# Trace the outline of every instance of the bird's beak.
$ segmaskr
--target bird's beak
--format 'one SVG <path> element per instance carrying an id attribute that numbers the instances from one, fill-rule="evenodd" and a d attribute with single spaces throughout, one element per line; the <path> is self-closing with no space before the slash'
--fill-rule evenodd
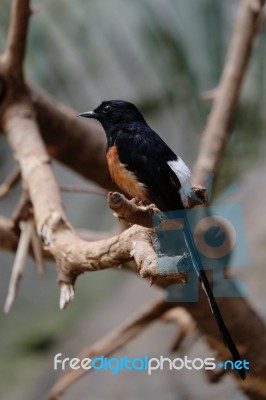
<path id="1" fill-rule="evenodd" d="M 93 111 L 87 111 L 89 112 L 85 112 L 78 115 L 79 116 L 81 116 L 87 118 L 91 118 L 98 119 L 98 114 Z"/>

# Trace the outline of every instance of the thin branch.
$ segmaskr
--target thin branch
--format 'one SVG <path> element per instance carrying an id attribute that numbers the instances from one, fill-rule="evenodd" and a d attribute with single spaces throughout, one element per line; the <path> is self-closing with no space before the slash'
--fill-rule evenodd
<path id="1" fill-rule="evenodd" d="M 21 81 L 23 76 L 23 72 L 22 70 L 26 47 L 26 42 L 28 27 L 29 16 L 31 15 L 30 6 L 30 0 L 12 0 L 11 5 L 11 13 L 9 29 L 8 33 L 7 44 L 5 52 L 5 56 L 8 69 L 12 70 L 12 74 L 16 73 Z"/>
<path id="2" fill-rule="evenodd" d="M 222 378 L 223 378 L 227 371 L 225 369 L 221 369 L 219 370 L 205 370 L 205 374 L 207 378 L 210 383 L 216 383 L 220 382 Z"/>
<path id="3" fill-rule="evenodd" d="M 42 250 L 39 239 L 36 233 L 33 219 L 29 219 L 26 221 L 21 220 L 19 223 L 20 232 L 20 236 L 18 242 L 14 264 L 12 270 L 9 286 L 8 292 L 4 308 L 4 310 L 7 314 L 9 312 L 14 301 L 18 290 L 20 281 L 23 275 L 27 256 L 30 254 L 30 245 L 32 245 L 33 253 L 35 260 L 37 268 L 40 274 L 43 274 L 44 270 Z M 13 223 L 9 228 L 10 230 L 14 230 Z M 0 227 L 0 238 L 2 232 Z M 0 224 L 4 221 L 0 221 Z"/>
<path id="4" fill-rule="evenodd" d="M 7 195 L 15 185 L 19 182 L 20 178 L 20 170 L 18 166 L 16 166 L 12 172 L 8 175 L 6 179 L 0 186 L 0 199 Z"/>
<path id="5" fill-rule="evenodd" d="M 64 185 L 60 184 L 60 190 L 64 192 L 68 192 L 72 193 L 73 192 L 87 194 L 92 194 L 104 196 L 106 197 L 108 195 L 108 191 L 100 187 L 92 186 L 93 187 L 88 187 L 73 185 Z"/>
<path id="6" fill-rule="evenodd" d="M 19 225 L 22 219 L 23 220 L 28 220 L 32 214 L 32 208 L 29 197 L 28 193 L 24 188 L 21 195 L 21 196 L 17 205 L 12 215 L 13 230 L 17 233 L 20 233 L 20 229 Z"/>
<path id="7" fill-rule="evenodd" d="M 247 67 L 254 39 L 258 31 L 258 25 L 261 19 L 261 13 L 264 1 L 256 2 L 258 7 L 255 11 L 251 6 L 251 0 L 242 0 L 239 8 L 238 15 L 221 79 L 215 97 L 212 110 L 209 116 L 207 124 L 202 134 L 201 144 L 196 162 L 194 168 L 193 181 L 198 184 L 204 185 L 205 181 L 205 174 L 209 172 L 216 173 L 221 162 L 223 153 L 231 132 L 231 128 L 239 96 L 241 86 Z"/>
<path id="8" fill-rule="evenodd" d="M 32 229 L 31 242 L 33 253 L 34 258 L 39 275 L 43 275 L 45 271 L 43 257 L 42 249 L 42 245 L 39 237 L 37 234 L 35 226 L 32 220 L 33 227 Z"/>
<path id="9" fill-rule="evenodd" d="M 92 359 L 101 356 L 108 356 L 120 348 L 145 330 L 151 323 L 159 318 L 170 308 L 175 305 L 166 302 L 161 298 L 137 313 L 135 317 L 130 318 L 94 344 L 83 351 L 79 358 L 81 359 L 86 358 L 90 358 Z M 92 370 L 87 371 L 83 369 L 71 370 L 63 374 L 44 398 L 44 400 L 55 400 L 70 386 L 83 376 Z"/>
<path id="10" fill-rule="evenodd" d="M 195 331 L 196 327 L 196 323 L 191 316 L 184 308 L 180 307 L 176 307 L 176 308 L 171 309 L 164 314 L 161 318 L 163 320 L 167 322 L 175 322 L 178 328 L 178 333 L 176 338 L 172 344 L 171 346 L 171 350 L 172 352 L 177 351 L 180 347 L 182 343 L 188 335 Z"/>
<path id="11" fill-rule="evenodd" d="M 202 100 L 207 101 L 213 101 L 217 96 L 219 88 L 215 88 L 213 89 L 202 92 L 200 96 Z"/>
<path id="12" fill-rule="evenodd" d="M 29 250 L 30 242 L 33 226 L 31 221 L 26 221 L 28 222 L 21 221 L 20 225 L 21 233 L 14 263 L 12 270 L 6 301 L 4 307 L 4 312 L 9 313 L 11 307 L 15 299 L 21 278 L 22 278 L 24 272 L 26 260 Z"/>
<path id="13" fill-rule="evenodd" d="M 74 300 L 75 296 L 74 288 L 73 284 L 67 284 L 63 282 L 61 283 L 60 284 L 60 295 L 59 306 L 61 310 L 65 309 L 68 305 L 69 304 Z"/>

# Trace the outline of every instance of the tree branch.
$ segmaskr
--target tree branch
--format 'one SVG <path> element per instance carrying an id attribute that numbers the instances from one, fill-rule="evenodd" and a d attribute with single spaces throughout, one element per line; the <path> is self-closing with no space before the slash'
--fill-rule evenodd
<path id="1" fill-rule="evenodd" d="M 10 22 L 7 40 L 7 44 L 5 52 L 4 57 L 6 64 L 7 69 L 12 72 L 13 76 L 17 76 L 19 80 L 23 81 L 23 64 L 26 48 L 26 42 L 28 27 L 28 21 L 31 14 L 30 7 L 30 0 L 13 0 L 11 3 L 11 13 Z"/>
<path id="2" fill-rule="evenodd" d="M 135 204 L 134 199 L 128 200 L 123 194 L 116 192 L 110 192 L 107 197 L 107 201 L 110 208 L 114 211 L 114 215 L 120 219 L 125 221 L 131 224 L 135 224 L 150 228 L 154 226 L 153 220 L 153 216 L 157 215 L 161 212 L 153 204 L 146 206 L 139 206 Z M 202 187 L 192 187 L 191 191 L 196 196 L 188 198 L 189 206 L 190 209 L 199 205 L 204 206 L 207 202 L 206 193 L 206 189 Z"/>
<path id="3" fill-rule="evenodd" d="M 98 195 L 106 197 L 108 195 L 108 191 L 107 190 L 95 185 L 93 186 L 86 186 L 68 185 L 64 185 L 60 184 L 60 187 L 59 187 L 62 192 L 76 193 L 89 194 Z"/>
<path id="4" fill-rule="evenodd" d="M 19 236 L 19 230 L 17 230 L 15 222 L 9 219 L 0 216 L 0 249 L 12 252 L 16 252 L 18 244 Z M 87 243 L 87 242 L 91 242 L 102 241 L 106 239 L 112 238 L 122 233 L 123 231 L 119 226 L 115 226 L 115 228 L 109 232 L 105 232 L 89 230 L 80 230 L 80 229 L 76 231 L 78 237 Z M 42 249 L 42 254 L 45 259 L 50 260 L 55 260 L 49 250 Z M 28 255 L 32 255 L 31 251 Z M 120 240 L 123 242 L 123 239 Z"/>
<path id="5" fill-rule="evenodd" d="M 261 13 L 264 1 L 259 0 L 257 9 L 250 7 L 251 0 L 242 0 L 240 5 L 234 30 L 224 68 L 219 84 L 215 92 L 214 103 L 205 128 L 202 134 L 201 144 L 196 162 L 194 168 L 193 180 L 196 184 L 205 185 L 205 173 L 217 173 L 223 154 L 226 145 L 229 139 L 231 132 L 230 128 L 234 117 L 242 82 L 245 74 L 255 36 L 258 31 L 258 25 L 261 20 Z"/>
<path id="6" fill-rule="evenodd" d="M 43 139 L 46 145 L 49 155 L 72 169 L 86 178 L 109 190 L 118 189 L 111 181 L 105 154 L 105 135 L 103 130 L 97 122 L 77 117 L 77 113 L 63 104 L 55 100 L 41 89 L 28 84 L 28 88 L 33 105 L 36 112 L 37 122 Z M 77 153 L 80 157 L 75 157 Z"/>
<path id="7" fill-rule="evenodd" d="M 21 221 L 20 226 L 21 230 L 21 234 L 19 240 L 18 247 L 14 263 L 12 270 L 7 296 L 4 308 L 4 313 L 9 313 L 9 312 L 14 301 L 17 293 L 20 281 L 24 273 L 26 260 L 29 250 L 32 231 L 34 228 L 32 221 Z"/>
<path id="8" fill-rule="evenodd" d="M 103 355 L 105 357 L 113 353 L 142 332 L 154 321 L 161 317 L 167 310 L 175 305 L 171 303 L 166 303 L 163 298 L 161 298 L 137 313 L 135 317 L 130 318 L 97 342 L 85 349 L 79 357 L 79 359 L 90 358 L 92 359 Z M 56 400 L 66 389 L 91 370 L 87 371 L 83 369 L 77 370 L 70 370 L 63 374 L 44 398 L 44 400 Z"/>
<path id="9" fill-rule="evenodd" d="M 7 195 L 11 190 L 18 182 L 20 179 L 20 170 L 17 165 L 7 177 L 5 181 L 0 185 L 0 199 Z"/>
<path id="10" fill-rule="evenodd" d="M 161 318 L 164 321 L 168 323 L 169 322 L 173 322 L 177 325 L 178 331 L 178 333 L 174 341 L 171 346 L 170 350 L 173 352 L 178 351 L 182 343 L 190 334 L 196 330 L 196 324 L 189 313 L 183 308 L 181 307 L 176 307 L 167 311 Z"/>
<path id="11" fill-rule="evenodd" d="M 150 228 L 153 226 L 152 219 L 154 213 L 159 211 L 154 205 L 150 206 L 138 206 L 132 201 L 127 199 L 123 194 L 116 192 L 110 192 L 107 197 L 107 201 L 109 206 L 114 212 L 114 216 L 115 216 L 131 224 L 137 224 L 146 227 Z"/>

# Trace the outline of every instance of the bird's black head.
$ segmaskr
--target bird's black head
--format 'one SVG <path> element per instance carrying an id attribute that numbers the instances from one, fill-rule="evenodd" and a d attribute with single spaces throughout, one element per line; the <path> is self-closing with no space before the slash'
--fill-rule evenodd
<path id="1" fill-rule="evenodd" d="M 102 125 L 107 135 L 107 136 L 111 134 L 122 127 L 137 123 L 146 123 L 142 115 L 135 105 L 129 102 L 121 100 L 112 100 L 108 101 L 103 101 L 94 111 L 90 111 L 80 114 L 80 116 L 97 119 Z"/>

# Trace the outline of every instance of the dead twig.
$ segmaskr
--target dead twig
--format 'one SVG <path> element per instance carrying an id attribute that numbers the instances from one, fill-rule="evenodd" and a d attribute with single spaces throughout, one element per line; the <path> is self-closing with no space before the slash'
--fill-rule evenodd
<path id="1" fill-rule="evenodd" d="M 7 195 L 15 185 L 19 182 L 20 178 L 20 170 L 18 166 L 16 166 L 12 172 L 8 175 L 6 179 L 0 186 L 0 199 Z"/>
<path id="2" fill-rule="evenodd" d="M 208 90 L 203 92 L 200 96 L 202 100 L 207 101 L 212 101 L 217 97 L 218 91 L 220 89 L 216 88 L 214 89 Z"/>
<path id="3" fill-rule="evenodd" d="M 100 187 L 95 186 L 91 187 L 87 187 L 74 185 L 64 185 L 60 184 L 60 190 L 64 192 L 72 192 L 88 194 L 92 194 L 104 196 L 106 197 L 108 193 L 108 191 Z"/>
<path id="4" fill-rule="evenodd" d="M 30 246 L 32 246 L 33 253 L 37 268 L 40 274 L 43 274 L 44 270 L 42 250 L 39 239 L 36 233 L 35 228 L 34 221 L 32 218 L 27 220 L 22 220 L 19 222 L 20 236 L 18 242 L 14 264 L 12 270 L 7 296 L 4 308 L 4 310 L 7 314 L 9 312 L 14 301 L 18 290 L 20 281 L 23 275 L 25 268 L 26 259 L 30 252 Z M 13 223 L 10 227 L 10 230 L 14 230 Z M 0 230 L 0 238 L 1 236 L 1 228 Z"/>
<path id="5" fill-rule="evenodd" d="M 19 228 L 20 221 L 25 220 L 23 221 L 28 220 L 31 215 L 32 217 L 32 208 L 28 193 L 24 188 L 18 203 L 12 215 L 13 229 L 18 235 L 20 232 L 20 226 Z"/>
<path id="6" fill-rule="evenodd" d="M 42 276 L 43 275 L 45 271 L 43 258 L 42 245 L 39 237 L 37 234 L 36 229 L 34 224 L 32 231 L 31 238 L 31 244 L 33 252 L 33 254 L 37 269 L 38 273 Z"/>
<path id="7" fill-rule="evenodd" d="M 6 301 L 4 307 L 4 312 L 9 313 L 11 307 L 15 299 L 19 285 L 19 283 L 23 275 L 25 267 L 26 259 L 28 255 L 33 226 L 32 221 L 21 221 L 20 225 L 21 233 L 15 258 L 14 264 L 12 270 Z"/>
<path id="8" fill-rule="evenodd" d="M 219 370 L 213 370 L 215 371 L 209 370 L 205 370 L 205 373 L 207 378 L 210 383 L 216 383 L 220 382 L 222 378 L 223 378 L 226 373 L 226 371 L 225 369 L 221 369 Z"/>
<path id="9" fill-rule="evenodd" d="M 191 316 L 184 308 L 180 307 L 176 307 L 174 308 L 169 310 L 160 318 L 163 320 L 167 322 L 172 322 L 176 323 L 178 331 L 178 333 L 175 340 L 174 341 L 171 346 L 171 351 L 173 352 L 177 351 L 180 347 L 185 338 L 193 332 L 195 331 L 196 327 L 196 323 Z"/>
<path id="10" fill-rule="evenodd" d="M 70 284 L 62 282 L 59 282 L 60 288 L 60 295 L 59 306 L 61 310 L 65 309 L 68 305 L 69 304 L 73 301 L 75 297 L 75 293 L 73 284 L 71 282 Z"/>

